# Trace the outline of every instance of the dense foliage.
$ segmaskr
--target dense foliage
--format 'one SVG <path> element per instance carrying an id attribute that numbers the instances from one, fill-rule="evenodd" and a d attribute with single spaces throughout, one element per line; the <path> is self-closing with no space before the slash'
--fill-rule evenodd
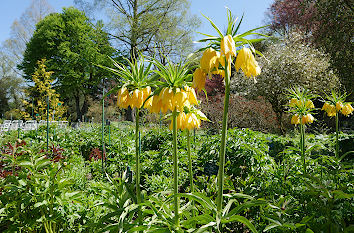
<path id="1" fill-rule="evenodd" d="M 136 174 L 132 172 L 134 165 L 134 128 L 130 123 L 112 124 L 110 131 L 106 128 L 105 139 L 106 143 L 105 166 L 106 175 L 102 176 L 102 150 L 100 128 L 95 125 L 87 125 L 79 130 L 50 128 L 50 149 L 46 152 L 45 138 L 46 132 L 44 127 L 37 131 L 19 132 L 21 140 L 17 140 L 17 131 L 1 137 L 1 162 L 0 229 L 5 232 L 24 231 L 41 231 L 51 229 L 56 232 L 64 229 L 68 232 L 93 232 L 138 230 L 135 219 L 137 209 L 134 205 L 134 187 L 132 180 Z M 307 228 L 315 232 L 324 231 L 340 232 L 347 228 L 352 220 L 353 187 L 351 183 L 353 172 L 352 159 L 349 155 L 341 159 L 334 158 L 334 135 L 311 135 L 307 137 L 308 175 L 301 173 L 301 162 L 296 131 L 287 137 L 259 133 L 246 129 L 233 129 L 228 133 L 226 156 L 225 204 L 229 203 L 237 212 L 240 220 L 248 218 L 258 231 L 266 230 L 270 232 L 305 232 Z M 172 175 L 172 133 L 164 127 L 151 128 L 142 127 L 141 136 L 141 166 L 143 201 L 144 231 L 148 225 L 150 231 L 165 224 L 171 216 L 167 210 L 172 207 L 171 197 L 173 180 Z M 220 136 L 201 131 L 192 136 L 192 151 L 195 187 L 201 197 L 188 194 L 189 188 L 185 134 L 178 136 L 179 170 L 181 178 L 180 194 L 183 211 L 181 223 L 185 230 L 200 227 L 213 219 L 213 207 L 206 204 L 208 198 L 214 199 L 217 191 L 215 187 Z M 354 134 L 342 134 L 339 137 L 341 155 L 352 149 Z M 225 225 L 224 232 L 246 232 L 247 221 L 242 223 L 230 223 Z M 200 218 L 190 218 L 194 210 Z"/>
<path id="2" fill-rule="evenodd" d="M 111 75 L 101 69 L 96 67 L 95 64 L 108 64 L 109 60 L 108 56 L 112 56 L 114 51 L 109 43 L 107 34 L 102 30 L 103 25 L 99 23 L 93 27 L 83 12 L 72 7 L 63 9 L 63 13 L 54 13 L 47 16 L 36 25 L 36 29 L 31 39 L 28 43 L 25 51 L 23 60 L 19 67 L 23 72 L 25 79 L 32 81 L 32 75 L 35 70 L 37 61 L 46 58 L 47 70 L 53 72 L 52 77 L 56 80 L 55 85 L 56 90 L 64 100 L 75 119 L 81 119 L 83 114 L 87 113 L 88 105 L 88 97 L 97 98 L 97 93 L 100 89 L 103 78 L 111 77 Z"/>

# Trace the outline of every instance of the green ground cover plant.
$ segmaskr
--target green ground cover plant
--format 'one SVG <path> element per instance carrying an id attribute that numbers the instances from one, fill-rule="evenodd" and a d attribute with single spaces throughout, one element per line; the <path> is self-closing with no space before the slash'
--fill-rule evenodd
<path id="1" fill-rule="evenodd" d="M 335 135 L 307 135 L 307 174 L 302 174 L 302 163 L 297 132 L 286 137 L 261 133 L 246 129 L 230 129 L 226 145 L 224 208 L 220 217 L 212 200 L 217 196 L 215 167 L 217 163 L 220 135 L 211 135 L 206 131 L 199 131 L 191 136 L 193 165 L 194 193 L 190 193 L 188 171 L 187 143 L 183 139 L 184 135 L 179 135 L 178 139 L 180 184 L 178 196 L 180 200 L 180 228 L 175 228 L 173 210 L 173 170 L 171 144 L 172 133 L 166 128 L 157 126 L 152 129 L 141 126 L 141 172 L 142 202 L 138 205 L 135 200 L 134 168 L 134 125 L 125 123 L 113 123 L 111 127 L 111 144 L 106 146 L 105 175 L 103 179 L 100 158 L 86 156 L 97 149 L 97 155 L 103 156 L 100 150 L 100 127 L 96 125 L 88 125 L 79 129 L 61 129 L 51 130 L 49 151 L 46 152 L 45 129 L 41 128 L 36 132 L 21 132 L 19 140 L 17 132 L 4 135 L 1 140 L 1 164 L 0 227 L 2 232 L 133 232 L 137 231 L 156 232 L 215 232 L 223 225 L 222 232 L 247 232 L 247 228 L 255 232 L 337 232 L 350 232 L 352 219 L 353 201 L 353 168 L 351 156 L 340 159 L 335 156 Z M 353 138 L 353 134 L 340 133 L 339 138 L 339 150 L 349 147 L 341 144 Z M 138 224 L 136 220 L 138 208 L 142 211 L 142 224 Z"/>

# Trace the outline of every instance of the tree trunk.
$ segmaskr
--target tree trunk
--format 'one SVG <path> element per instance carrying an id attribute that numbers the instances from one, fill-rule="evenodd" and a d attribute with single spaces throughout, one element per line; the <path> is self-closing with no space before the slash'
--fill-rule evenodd
<path id="1" fill-rule="evenodd" d="M 81 112 L 81 117 L 80 119 L 87 113 L 88 109 L 88 99 L 86 94 L 84 97 L 83 107 L 82 105 Z M 81 122 L 84 122 L 84 118 L 83 121 Z"/>
<path id="2" fill-rule="evenodd" d="M 128 122 L 129 121 L 133 122 L 135 119 L 135 115 L 133 109 L 129 106 L 126 110 L 125 114 L 125 118 Z"/>
<path id="3" fill-rule="evenodd" d="M 77 115 L 76 120 L 77 122 L 80 118 L 81 120 L 81 116 L 80 103 L 80 97 L 79 95 L 75 95 L 76 112 Z"/>
<path id="4" fill-rule="evenodd" d="M 284 135 L 285 135 L 285 129 L 283 124 L 282 119 L 283 112 L 281 111 L 276 111 L 275 114 L 276 112 L 277 119 L 281 134 Z"/>

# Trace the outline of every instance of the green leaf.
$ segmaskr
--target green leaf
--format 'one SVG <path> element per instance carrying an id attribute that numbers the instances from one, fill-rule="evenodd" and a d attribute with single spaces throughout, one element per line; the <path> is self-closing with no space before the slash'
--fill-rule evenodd
<path id="1" fill-rule="evenodd" d="M 34 204 L 35 209 L 36 208 L 41 206 L 44 205 L 48 204 L 47 200 L 43 200 L 42 202 L 38 202 Z"/>
<path id="2" fill-rule="evenodd" d="M 221 219 L 221 223 L 228 223 L 237 221 L 238 222 L 245 224 L 252 232 L 257 233 L 257 231 L 254 225 L 246 218 L 242 216 L 236 215 L 231 216 L 226 218 L 223 218 Z"/>
<path id="3" fill-rule="evenodd" d="M 262 231 L 265 232 L 272 229 L 281 226 L 279 224 L 273 223 L 271 224 L 270 224 Z"/>

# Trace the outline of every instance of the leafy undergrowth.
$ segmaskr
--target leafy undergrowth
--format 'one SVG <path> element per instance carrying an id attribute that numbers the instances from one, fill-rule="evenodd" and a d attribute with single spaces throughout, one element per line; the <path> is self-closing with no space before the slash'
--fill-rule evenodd
<path id="1" fill-rule="evenodd" d="M 306 162 L 308 167 L 307 175 L 302 173 L 302 163 L 298 149 L 298 139 L 296 134 L 285 137 L 257 132 L 246 129 L 231 129 L 227 137 L 225 193 L 224 208 L 222 213 L 218 213 L 215 206 L 217 165 L 219 149 L 220 136 L 211 134 L 207 131 L 199 131 L 192 135 L 192 152 L 195 192 L 190 194 L 188 175 L 188 164 L 185 134 L 179 133 L 178 143 L 181 220 L 177 227 L 174 223 L 172 184 L 171 132 L 163 127 L 150 128 L 142 127 L 141 134 L 142 186 L 143 204 L 137 205 L 134 191 L 135 163 L 134 133 L 132 124 L 112 124 L 110 130 L 106 129 L 104 154 L 101 141 L 101 128 L 95 125 L 89 125 L 83 128 L 74 130 L 70 129 L 62 130 L 51 128 L 48 151 L 46 145 L 46 129 L 20 133 L 21 140 L 17 140 L 17 132 L 1 137 L 0 177 L 0 232 L 132 232 L 136 231 L 153 232 L 311 232 L 349 232 L 354 229 L 350 225 L 353 221 L 353 165 L 352 158 L 353 134 L 340 134 L 341 158 L 334 158 L 334 135 L 308 135 L 307 140 Z M 104 173 L 102 173 L 102 160 L 104 165 Z M 137 219 L 138 213 L 143 217 Z"/>

